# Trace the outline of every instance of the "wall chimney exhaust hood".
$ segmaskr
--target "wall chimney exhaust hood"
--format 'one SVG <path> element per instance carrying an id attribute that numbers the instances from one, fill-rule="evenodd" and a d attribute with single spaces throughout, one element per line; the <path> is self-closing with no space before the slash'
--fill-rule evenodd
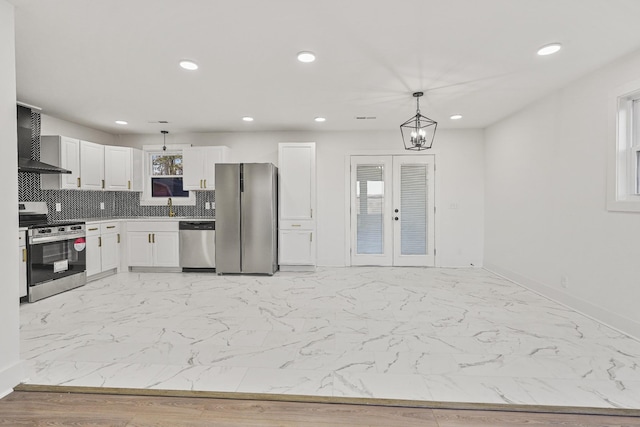
<path id="1" fill-rule="evenodd" d="M 31 109 L 21 105 L 17 105 L 17 125 L 18 159 L 18 172 L 25 172 L 43 174 L 71 174 L 71 171 L 33 159 L 32 152 L 32 134 Z"/>

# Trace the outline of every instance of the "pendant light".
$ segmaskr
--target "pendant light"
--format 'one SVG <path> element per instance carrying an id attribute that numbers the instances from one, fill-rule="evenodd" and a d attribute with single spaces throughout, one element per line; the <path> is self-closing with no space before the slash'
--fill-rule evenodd
<path id="1" fill-rule="evenodd" d="M 165 151 L 166 151 L 167 147 L 166 146 L 166 136 L 169 132 L 165 130 L 162 130 L 161 132 L 163 135 L 163 145 L 162 150 Z"/>
<path id="2" fill-rule="evenodd" d="M 423 92 L 415 92 L 412 96 L 416 98 L 417 106 L 416 115 L 412 117 L 402 124 L 400 126 L 401 133 L 404 145 L 406 150 L 411 150 L 418 151 L 432 148 L 434 138 L 437 127 L 437 122 L 425 116 L 421 115 L 419 105 L 419 98 L 424 95 Z"/>

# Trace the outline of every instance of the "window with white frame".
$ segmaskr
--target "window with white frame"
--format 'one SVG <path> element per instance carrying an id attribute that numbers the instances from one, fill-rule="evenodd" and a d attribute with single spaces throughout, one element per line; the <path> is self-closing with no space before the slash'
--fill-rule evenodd
<path id="1" fill-rule="evenodd" d="M 616 128 L 615 132 L 616 138 L 610 157 L 610 180 L 608 206 L 609 210 L 620 211 L 635 211 L 640 212 L 640 82 L 636 82 L 616 91 Z"/>
<path id="2" fill-rule="evenodd" d="M 144 147 L 145 161 L 145 168 L 143 197 L 141 199 L 141 205 L 163 205 L 168 203 L 170 197 L 174 205 L 195 205 L 195 195 L 191 192 L 187 191 L 183 189 L 183 169 L 182 148 L 169 147 L 165 150 L 160 147 Z"/>

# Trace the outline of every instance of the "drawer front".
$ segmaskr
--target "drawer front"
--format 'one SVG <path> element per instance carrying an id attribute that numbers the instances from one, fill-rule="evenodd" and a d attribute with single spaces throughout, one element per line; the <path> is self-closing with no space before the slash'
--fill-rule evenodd
<path id="1" fill-rule="evenodd" d="M 104 223 L 100 224 L 101 233 L 104 234 L 112 233 L 116 233 L 120 232 L 120 223 L 118 222 L 106 222 L 108 223 Z"/>
<path id="2" fill-rule="evenodd" d="M 178 231 L 178 221 L 132 221 L 127 223 L 127 231 L 142 231 L 146 232 L 173 231 Z"/>
<path id="3" fill-rule="evenodd" d="M 299 221 L 291 220 L 281 220 L 279 224 L 279 229 L 287 229 L 296 230 L 296 229 L 313 230 L 315 227 L 315 221 L 311 220 L 303 220 Z"/>
<path id="4" fill-rule="evenodd" d="M 86 223 L 86 235 L 87 237 L 92 236 L 99 236 L 101 233 L 101 224 L 99 223 Z"/>

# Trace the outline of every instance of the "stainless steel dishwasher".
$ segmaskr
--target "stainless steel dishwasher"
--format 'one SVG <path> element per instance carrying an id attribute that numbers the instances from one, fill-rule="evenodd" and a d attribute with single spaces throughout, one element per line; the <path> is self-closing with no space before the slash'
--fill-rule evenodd
<path id="1" fill-rule="evenodd" d="M 215 269 L 215 221 L 179 221 L 179 253 L 180 267 L 185 271 L 193 269 Z"/>

